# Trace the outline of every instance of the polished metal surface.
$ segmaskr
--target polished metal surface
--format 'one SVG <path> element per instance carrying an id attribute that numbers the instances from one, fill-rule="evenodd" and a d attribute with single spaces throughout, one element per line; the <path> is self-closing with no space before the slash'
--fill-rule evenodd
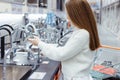
<path id="1" fill-rule="evenodd" d="M 27 60 L 27 53 L 26 53 L 20 52 L 22 53 L 16 53 L 16 55 L 13 59 L 7 58 L 6 57 L 6 62 L 4 66 L 3 64 L 3 60 L 0 60 L 0 80 L 19 80 L 31 69 L 32 69 L 33 66 L 31 65 L 35 62 L 33 61 Z"/>
<path id="2" fill-rule="evenodd" d="M 31 68 L 31 66 L 15 66 L 11 65 L 13 66 L 8 65 L 6 68 L 6 80 L 21 80 L 19 79 L 25 75 L 25 73 L 27 73 Z M 0 80 L 2 80 L 2 73 L 3 69 L 2 71 L 2 65 L 0 65 Z"/>

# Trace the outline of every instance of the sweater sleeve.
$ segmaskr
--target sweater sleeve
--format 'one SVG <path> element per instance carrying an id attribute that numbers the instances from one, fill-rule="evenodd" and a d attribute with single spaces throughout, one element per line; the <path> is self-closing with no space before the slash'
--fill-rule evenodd
<path id="1" fill-rule="evenodd" d="M 76 35 L 72 35 L 70 39 L 67 41 L 66 45 L 62 47 L 58 47 L 54 46 L 51 44 L 47 44 L 41 41 L 39 42 L 38 46 L 42 51 L 44 55 L 51 59 L 58 61 L 63 61 L 68 59 L 80 53 L 80 52 L 84 47 L 86 45 L 90 45 L 88 44 L 89 40 L 89 33 L 85 30 L 79 30 L 79 31 L 74 34 Z"/>

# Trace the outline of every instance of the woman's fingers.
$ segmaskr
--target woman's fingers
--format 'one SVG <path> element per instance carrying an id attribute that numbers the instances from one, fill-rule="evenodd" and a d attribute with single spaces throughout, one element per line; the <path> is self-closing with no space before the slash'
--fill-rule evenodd
<path id="1" fill-rule="evenodd" d="M 31 42 L 35 41 L 33 40 L 35 39 L 28 38 L 27 40 Z"/>
<path id="2" fill-rule="evenodd" d="M 28 38 L 28 41 L 32 43 L 32 44 L 37 46 L 39 42 L 39 37 L 35 36 L 33 37 L 35 38 Z"/>

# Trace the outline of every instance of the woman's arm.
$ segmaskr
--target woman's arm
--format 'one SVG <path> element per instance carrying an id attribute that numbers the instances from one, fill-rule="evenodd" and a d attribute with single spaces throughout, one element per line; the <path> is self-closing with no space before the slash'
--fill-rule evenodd
<path id="1" fill-rule="evenodd" d="M 68 59 L 80 53 L 80 52 L 84 47 L 85 45 L 89 45 L 88 41 L 89 43 L 89 33 L 85 30 L 79 30 L 75 35 L 74 37 L 74 35 L 72 36 L 71 37 L 68 41 L 65 46 L 61 47 L 57 47 L 50 44 L 47 44 L 41 41 L 39 42 L 38 47 L 42 50 L 43 54 L 49 58 L 54 60 L 61 61 Z"/>

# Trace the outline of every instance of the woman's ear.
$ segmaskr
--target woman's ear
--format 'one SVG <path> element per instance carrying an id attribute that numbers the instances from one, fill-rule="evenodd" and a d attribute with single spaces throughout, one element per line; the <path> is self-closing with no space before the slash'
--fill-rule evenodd
<path id="1" fill-rule="evenodd" d="M 67 28 L 70 28 L 71 26 L 71 22 L 69 20 L 67 23 Z"/>

